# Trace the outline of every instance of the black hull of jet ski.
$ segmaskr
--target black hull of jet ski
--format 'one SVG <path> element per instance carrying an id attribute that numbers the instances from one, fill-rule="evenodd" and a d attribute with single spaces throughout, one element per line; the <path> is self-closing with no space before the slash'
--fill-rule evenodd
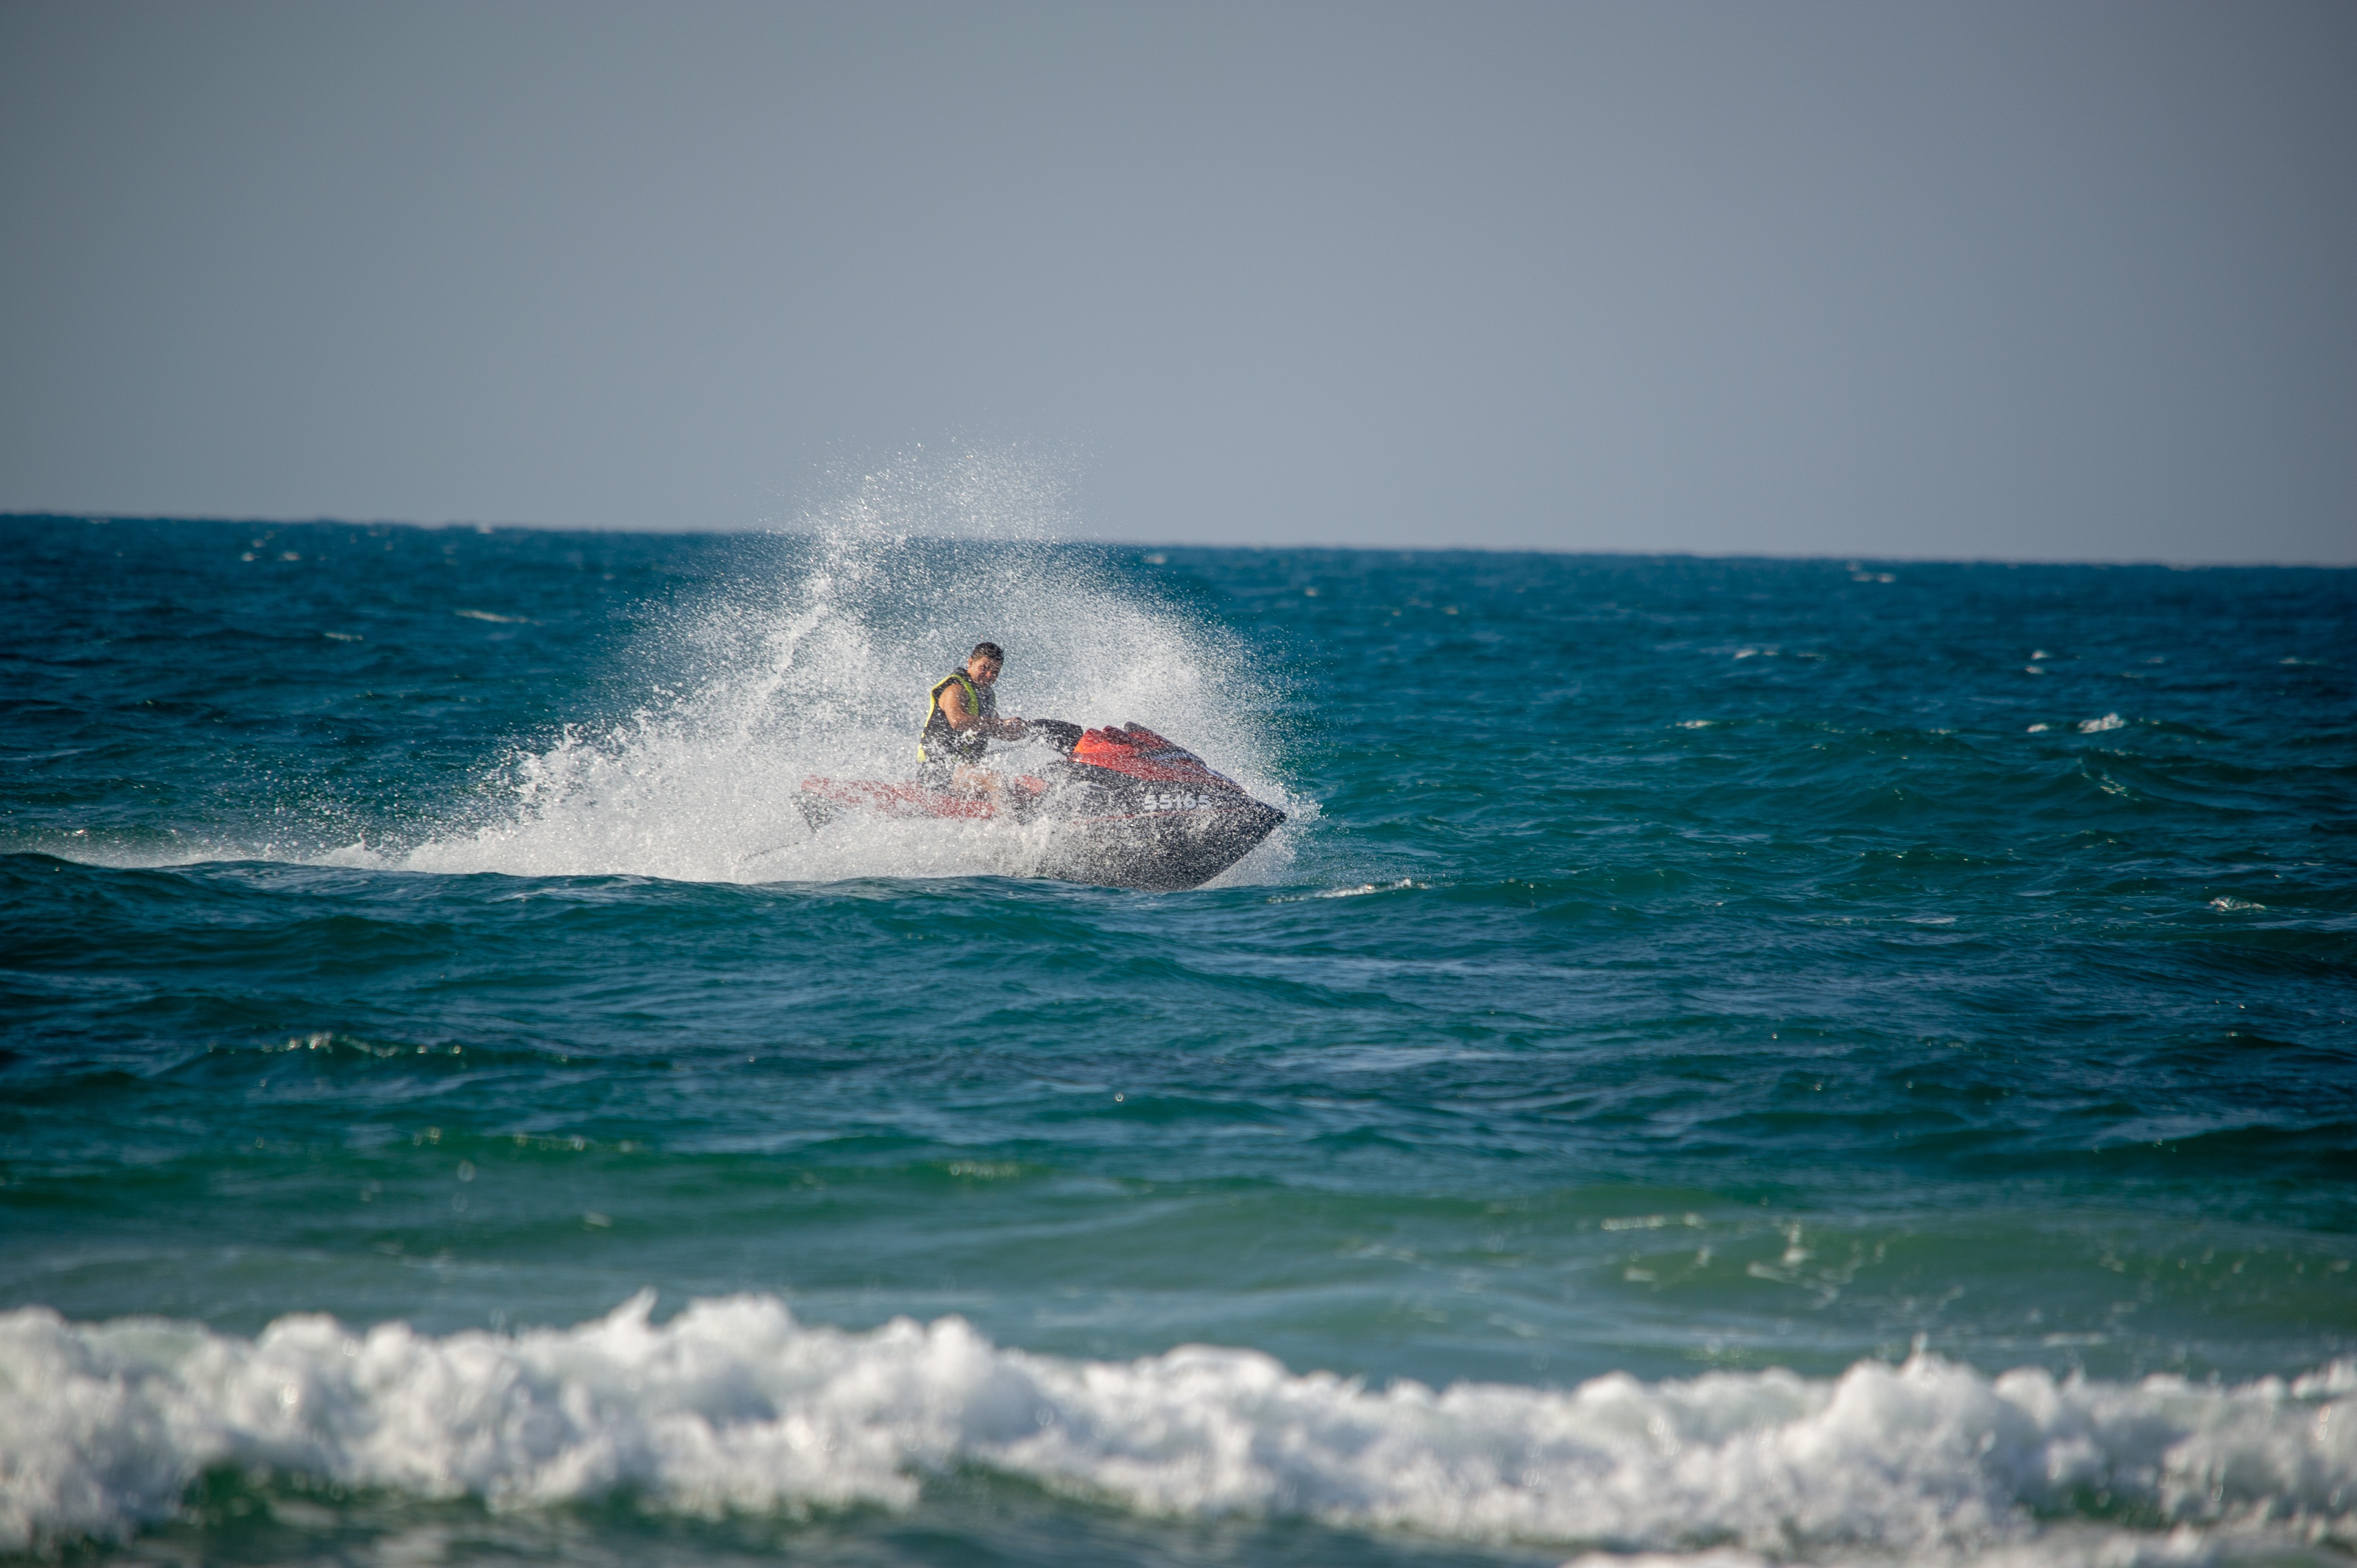
<path id="1" fill-rule="evenodd" d="M 1003 819 L 1045 842 L 1035 874 L 1052 879 L 1141 891 L 1184 891 L 1199 886 L 1232 866 L 1286 819 L 1285 812 L 1242 795 L 1177 809 L 1060 809 L 1059 800 L 1003 812 L 987 800 L 937 792 L 917 784 L 808 779 L 797 802 L 812 832 L 819 832 L 848 810 L 903 820 L 930 819 L 976 823 Z"/>
<path id="2" fill-rule="evenodd" d="M 1053 822 L 1038 874 L 1054 879 L 1143 891 L 1181 891 L 1195 888 L 1233 865 L 1286 820 L 1283 811 L 1247 799 L 1232 804 L 1183 811 L 1081 817 Z"/>

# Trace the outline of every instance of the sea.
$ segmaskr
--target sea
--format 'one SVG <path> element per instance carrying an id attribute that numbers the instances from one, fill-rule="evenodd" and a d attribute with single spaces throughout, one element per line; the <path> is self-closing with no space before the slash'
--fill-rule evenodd
<path id="1" fill-rule="evenodd" d="M 909 515 L 856 507 L 766 532 L 705 535 L 13 516 L 0 521 L 0 1556 L 11 1562 L 215 1564 L 1521 1565 L 1640 1568 L 1922 1563 L 2022 1568 L 2351 1563 L 2357 1529 L 2357 571 L 1109 545 L 961 515 L 952 493 Z M 981 822 L 803 821 L 804 778 L 907 778 L 928 687 L 982 638 L 1005 645 L 1004 712 L 1156 729 L 1288 814 L 1273 837 L 1200 890 L 1149 894 L 1040 879 L 1039 829 Z"/>

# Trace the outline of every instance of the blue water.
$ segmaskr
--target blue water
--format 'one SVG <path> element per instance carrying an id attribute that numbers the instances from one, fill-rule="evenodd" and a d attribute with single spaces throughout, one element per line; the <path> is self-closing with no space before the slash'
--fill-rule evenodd
<path id="1" fill-rule="evenodd" d="M 1768 1562 L 2346 1561 L 2357 1520 L 2357 573 L 1124 548 L 834 529 L 795 537 L 696 537 L 14 518 L 0 535 L 0 1549 L 228 1562 L 1558 1563 L 1592 1552 Z M 791 803 L 802 776 L 905 773 L 926 684 L 981 636 L 1007 645 L 1007 711 L 1158 728 L 1292 814 L 1275 840 L 1206 889 L 1151 896 L 1032 879 L 1019 837 L 963 824 L 803 826 Z"/>

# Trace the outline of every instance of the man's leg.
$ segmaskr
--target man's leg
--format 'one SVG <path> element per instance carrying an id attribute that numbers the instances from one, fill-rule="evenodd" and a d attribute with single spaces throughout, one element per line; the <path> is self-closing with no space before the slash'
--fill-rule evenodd
<path id="1" fill-rule="evenodd" d="M 958 792 L 987 799 L 999 805 L 1005 804 L 1005 788 L 1003 779 L 997 772 L 974 765 L 961 764 L 954 769 L 953 787 Z"/>

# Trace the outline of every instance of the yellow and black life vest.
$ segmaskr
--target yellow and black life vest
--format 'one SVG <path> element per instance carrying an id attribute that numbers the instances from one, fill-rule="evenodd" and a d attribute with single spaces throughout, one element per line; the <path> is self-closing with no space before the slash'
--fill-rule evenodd
<path id="1" fill-rule="evenodd" d="M 956 670 L 935 683 L 931 689 L 925 722 L 920 736 L 920 757 L 926 762 L 977 763 L 987 750 L 987 737 L 977 732 L 959 732 L 952 729 L 940 704 L 942 693 L 953 684 L 962 687 L 969 713 L 983 718 L 996 718 L 995 692 L 978 686 L 967 672 Z"/>

